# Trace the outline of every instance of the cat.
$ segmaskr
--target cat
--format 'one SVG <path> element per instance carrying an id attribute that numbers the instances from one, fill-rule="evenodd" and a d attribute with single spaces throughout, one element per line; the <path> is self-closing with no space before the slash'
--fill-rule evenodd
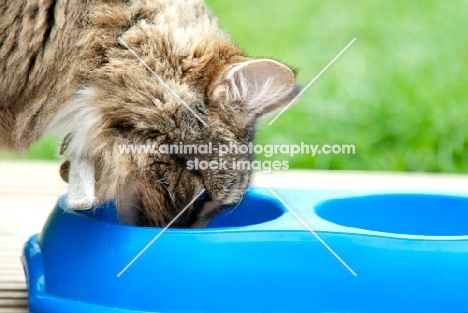
<path id="1" fill-rule="evenodd" d="M 196 157 L 210 161 L 218 160 L 219 155 L 147 154 L 126 154 L 119 152 L 118 145 L 142 144 L 157 145 L 176 143 L 226 143 L 241 145 L 252 141 L 256 122 L 261 116 L 283 107 L 299 93 L 294 72 L 290 67 L 271 59 L 247 57 L 221 28 L 204 3 L 196 0 L 135 0 L 131 1 L 117 0 L 0 0 L 0 144 L 2 148 L 20 152 L 47 132 L 54 132 L 63 138 L 62 151 L 68 158 L 61 169 L 62 177 L 69 182 L 68 205 L 71 210 L 87 209 L 111 199 L 116 202 L 120 221 L 124 224 L 165 227 L 205 188 L 204 195 L 175 221 L 170 227 L 204 227 L 219 212 L 240 201 L 250 182 L 251 169 L 235 169 L 231 162 L 226 162 L 227 168 L 199 170 L 186 168 L 187 162 Z M 252 154 L 241 154 L 234 151 L 223 158 L 251 161 Z"/>

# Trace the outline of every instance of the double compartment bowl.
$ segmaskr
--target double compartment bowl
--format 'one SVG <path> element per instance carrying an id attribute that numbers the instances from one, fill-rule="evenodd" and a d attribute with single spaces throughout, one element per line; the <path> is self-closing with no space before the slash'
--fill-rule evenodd
<path id="1" fill-rule="evenodd" d="M 25 245 L 23 259 L 29 291 L 29 308 L 32 313 L 95 312 L 158 312 L 162 313 L 187 312 L 458 312 L 468 312 L 468 194 L 432 194 L 424 191 L 406 192 L 321 191 L 276 189 L 276 193 L 315 233 L 310 232 L 268 189 L 251 188 L 238 206 L 221 214 L 205 229 L 168 229 L 143 252 L 139 254 L 160 232 L 161 228 L 139 228 L 118 224 L 114 206 L 109 203 L 96 210 L 73 212 L 66 210 L 66 196 L 61 197 L 40 234 L 32 237 Z M 133 259 L 132 264 L 122 272 Z"/>

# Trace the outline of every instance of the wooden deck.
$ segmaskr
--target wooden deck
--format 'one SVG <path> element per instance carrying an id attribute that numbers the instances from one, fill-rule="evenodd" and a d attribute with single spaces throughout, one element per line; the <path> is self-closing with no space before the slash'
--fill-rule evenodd
<path id="1" fill-rule="evenodd" d="M 20 258 L 24 242 L 33 234 L 39 232 L 48 214 L 55 204 L 58 196 L 66 192 L 67 185 L 60 180 L 58 173 L 59 163 L 0 161 L 0 313 L 27 312 L 27 295 L 25 281 Z M 431 190 L 447 190 L 468 192 L 468 175 L 405 174 L 401 173 L 354 172 L 296 171 L 288 171 L 271 174 L 256 173 L 253 184 L 275 188 L 339 189 L 343 190 L 352 189 L 378 189 L 393 188 L 404 189 L 421 188 Z"/>
<path id="2" fill-rule="evenodd" d="M 0 312 L 28 312 L 26 307 L 27 299 L 25 280 L 20 258 L 25 241 L 33 234 L 39 232 L 58 196 L 66 192 L 67 185 L 62 182 L 58 174 L 58 164 L 54 163 L 36 162 L 27 163 L 23 162 L 0 161 Z"/>

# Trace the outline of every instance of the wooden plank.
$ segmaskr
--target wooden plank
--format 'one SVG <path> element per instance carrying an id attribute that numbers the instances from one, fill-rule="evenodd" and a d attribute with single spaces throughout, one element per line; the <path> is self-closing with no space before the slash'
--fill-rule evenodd
<path id="1" fill-rule="evenodd" d="M 3 308 L 0 307 L 0 312 L 3 313 L 28 313 L 29 311 L 27 309 L 26 304 L 24 307 L 20 307 L 12 308 L 13 307 L 3 309 Z"/>
<path id="2" fill-rule="evenodd" d="M 0 283 L 25 283 L 25 281 L 24 272 L 14 270 L 16 271 L 12 271 L 10 274 L 0 277 Z"/>
<path id="3" fill-rule="evenodd" d="M 0 297 L 0 308 L 2 307 L 6 308 L 15 307 L 25 307 L 25 303 L 27 306 L 27 300 L 25 299 L 17 298 L 1 299 Z"/>
<path id="4" fill-rule="evenodd" d="M 1 275 L 0 278 L 0 282 L 16 281 L 20 282 L 24 282 L 24 272 L 21 267 L 18 266 L 18 267 L 9 271 L 6 269 L 2 269 L 2 271 L 8 271 L 8 274 Z"/>
<path id="5" fill-rule="evenodd" d="M 12 275 L 12 273 L 19 274 L 17 273 L 23 272 L 23 267 L 20 258 L 18 257 L 16 261 L 11 261 L 0 265 L 0 281 L 2 281 L 4 277 L 7 277 L 8 275 Z"/>
<path id="6" fill-rule="evenodd" d="M 17 262 L 19 263 L 2 264 L 1 267 L 1 269 L 5 271 L 14 270 L 19 270 L 19 269 L 23 270 L 21 262 Z M 1 273 L 0 276 L 1 278 Z"/>
<path id="7" fill-rule="evenodd" d="M 0 259 L 6 258 L 4 259 L 13 258 L 19 258 L 21 255 L 21 247 L 18 247 L 18 249 L 10 250 L 0 250 Z"/>
<path id="8" fill-rule="evenodd" d="M 13 283 L 20 282 L 24 282 L 24 272 L 19 270 L 18 271 L 14 270 L 2 275 L 0 279 L 0 282 L 15 282 Z"/>
<path id="9" fill-rule="evenodd" d="M 0 299 L 26 299 L 28 296 L 27 292 L 23 290 L 14 290 L 12 291 L 0 291 Z"/>
<path id="10" fill-rule="evenodd" d="M 27 313 L 29 312 L 26 305 L 23 307 L 18 307 L 12 308 L 14 307 L 6 308 L 1 308 L 0 306 L 0 312 L 3 313 Z"/>
<path id="11" fill-rule="evenodd" d="M 21 282 L 1 282 L 0 280 L 0 290 L 3 291 L 17 291 L 17 290 L 21 291 L 25 291 L 26 289 L 26 283 L 25 281 Z"/>
<path id="12" fill-rule="evenodd" d="M 22 162 L 0 161 L 0 313 L 27 313 L 27 296 L 25 278 L 20 258 L 25 241 L 33 234 L 40 231 L 49 213 L 55 205 L 58 197 L 66 192 L 67 186 L 60 178 L 58 174 L 59 163 L 55 162 Z"/>

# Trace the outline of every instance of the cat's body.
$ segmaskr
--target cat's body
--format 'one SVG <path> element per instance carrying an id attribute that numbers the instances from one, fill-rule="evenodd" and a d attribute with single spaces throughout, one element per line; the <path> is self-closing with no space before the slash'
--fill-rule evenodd
<path id="1" fill-rule="evenodd" d="M 220 28 L 201 1 L 146 1 L 0 0 L 0 145 L 16 151 L 22 151 L 47 131 L 53 131 L 64 137 L 68 135 L 67 153 L 70 157 L 70 193 L 74 202 L 69 203 L 72 209 L 82 209 L 109 199 L 116 199 L 123 221 L 132 224 L 164 226 L 187 205 L 204 185 L 212 201 L 206 207 L 220 208 L 239 201 L 249 182 L 250 172 L 232 169 L 222 170 L 190 171 L 186 168 L 187 155 L 123 155 L 116 146 L 126 144 L 146 144 L 230 142 L 240 145 L 252 140 L 255 121 L 260 115 L 284 104 L 297 93 L 293 71 L 282 64 L 269 60 L 247 58 Z M 203 225 L 203 220 L 213 215 L 208 208 L 200 216 L 190 217 L 190 209 L 173 226 Z M 154 72 L 149 71 L 128 48 L 130 47 Z M 250 159 L 251 155 L 237 155 L 238 158 Z M 185 107 L 179 97 L 193 110 Z M 154 74 L 162 78 L 163 85 Z M 217 155 L 203 157 L 215 159 Z"/>

